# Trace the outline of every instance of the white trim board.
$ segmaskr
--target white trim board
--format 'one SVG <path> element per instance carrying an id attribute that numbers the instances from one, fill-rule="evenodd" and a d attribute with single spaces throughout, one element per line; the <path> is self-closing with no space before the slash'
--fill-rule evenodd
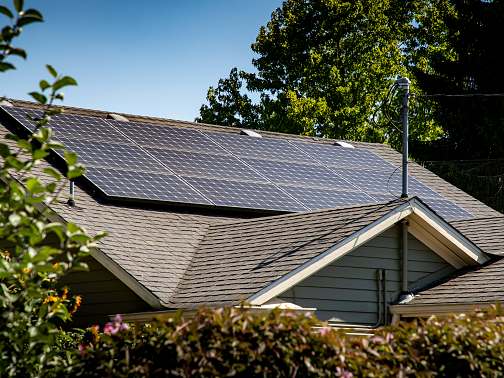
<path id="1" fill-rule="evenodd" d="M 252 305 L 259 306 L 276 297 L 328 265 L 382 233 L 405 218 L 411 219 L 414 224 L 414 236 L 455 267 L 460 268 L 465 266 L 482 264 L 490 259 L 479 248 L 467 239 L 445 221 L 430 210 L 416 198 L 413 198 L 383 216 L 374 222 L 351 235 L 319 255 L 275 281 L 252 296 L 247 301 Z M 419 232 L 422 228 L 426 232 Z"/>

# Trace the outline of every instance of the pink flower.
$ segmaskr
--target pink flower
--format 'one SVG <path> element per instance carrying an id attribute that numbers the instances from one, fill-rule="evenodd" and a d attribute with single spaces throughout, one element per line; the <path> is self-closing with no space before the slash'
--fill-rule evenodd
<path id="1" fill-rule="evenodd" d="M 80 354 L 83 355 L 85 352 L 87 348 L 87 346 L 83 344 L 79 344 L 78 349 Z"/>
<path id="2" fill-rule="evenodd" d="M 117 314 L 114 319 L 113 322 L 108 322 L 104 327 L 104 328 L 103 332 L 108 335 L 114 335 L 118 332 L 130 329 L 127 323 L 123 323 L 121 315 Z"/>
<path id="3" fill-rule="evenodd" d="M 320 335 L 324 336 L 330 333 L 332 329 L 330 328 L 332 327 L 322 327 L 321 329 L 320 327 L 319 333 L 320 331 Z"/>

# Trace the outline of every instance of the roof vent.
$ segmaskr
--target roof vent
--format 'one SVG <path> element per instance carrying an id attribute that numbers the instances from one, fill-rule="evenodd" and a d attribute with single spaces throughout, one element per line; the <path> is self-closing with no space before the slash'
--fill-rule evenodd
<path id="1" fill-rule="evenodd" d="M 338 141 L 334 143 L 334 145 L 339 146 L 346 148 L 350 148 L 352 149 L 356 148 L 351 144 L 343 141 Z"/>
<path id="2" fill-rule="evenodd" d="M 125 117 L 121 115 L 113 113 L 109 113 L 107 116 L 107 118 L 112 119 L 117 121 L 128 122 L 129 122 L 128 118 Z"/>
<path id="3" fill-rule="evenodd" d="M 13 104 L 10 102 L 4 99 L 0 100 L 0 106 L 5 107 L 13 107 Z"/>
<path id="4" fill-rule="evenodd" d="M 242 129 L 240 133 L 240 134 L 245 135 L 246 135 L 257 138 L 262 138 L 261 134 L 258 133 L 252 130 Z"/>

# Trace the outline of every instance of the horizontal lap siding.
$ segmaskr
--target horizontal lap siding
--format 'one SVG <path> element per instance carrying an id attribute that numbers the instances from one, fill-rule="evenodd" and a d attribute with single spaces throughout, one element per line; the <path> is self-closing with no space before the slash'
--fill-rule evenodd
<path id="1" fill-rule="evenodd" d="M 73 294 L 82 296 L 82 303 L 81 307 L 74 317 L 74 321 L 71 326 L 85 327 L 94 324 L 103 323 L 107 321 L 109 315 L 120 313 L 124 313 L 139 312 L 151 309 L 145 302 L 123 283 L 97 262 L 90 258 L 87 261 L 89 267 L 89 271 L 81 272 L 73 272 L 64 278 L 62 285 L 68 286 Z"/>
<path id="2" fill-rule="evenodd" d="M 280 298 L 306 308 L 317 308 L 317 316 L 322 320 L 337 322 L 367 325 L 374 324 L 377 320 L 378 303 L 377 274 L 377 269 L 386 269 L 387 281 L 387 296 L 389 302 L 396 300 L 401 288 L 401 235 L 399 226 L 395 226 L 362 246 L 306 279 L 298 285 L 282 294 Z M 421 279 L 422 285 L 427 284 L 432 275 L 431 282 L 439 278 L 439 274 L 448 274 L 454 271 L 449 264 L 411 235 L 409 235 L 409 262 L 408 266 L 410 287 Z"/>

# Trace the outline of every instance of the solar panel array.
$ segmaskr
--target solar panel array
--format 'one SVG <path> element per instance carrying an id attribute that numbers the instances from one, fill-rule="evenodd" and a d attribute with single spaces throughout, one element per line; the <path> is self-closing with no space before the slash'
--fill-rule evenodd
<path id="1" fill-rule="evenodd" d="M 399 170 L 381 157 L 365 149 L 344 147 L 328 144 L 270 138 L 259 138 L 243 135 L 146 123 L 128 122 L 69 114 L 53 116 L 50 124 L 57 138 L 70 150 L 75 151 L 86 166 L 86 177 L 108 197 L 149 200 L 198 205 L 265 210 L 300 211 L 384 202 L 398 197 L 401 192 L 401 176 Z M 442 216 L 449 220 L 470 218 L 471 214 L 440 195 L 414 177 L 410 177 L 410 194 L 418 196 Z M 37 111 L 5 106 L 4 111 L 32 132 L 35 126 L 26 113 L 38 116 Z"/>

